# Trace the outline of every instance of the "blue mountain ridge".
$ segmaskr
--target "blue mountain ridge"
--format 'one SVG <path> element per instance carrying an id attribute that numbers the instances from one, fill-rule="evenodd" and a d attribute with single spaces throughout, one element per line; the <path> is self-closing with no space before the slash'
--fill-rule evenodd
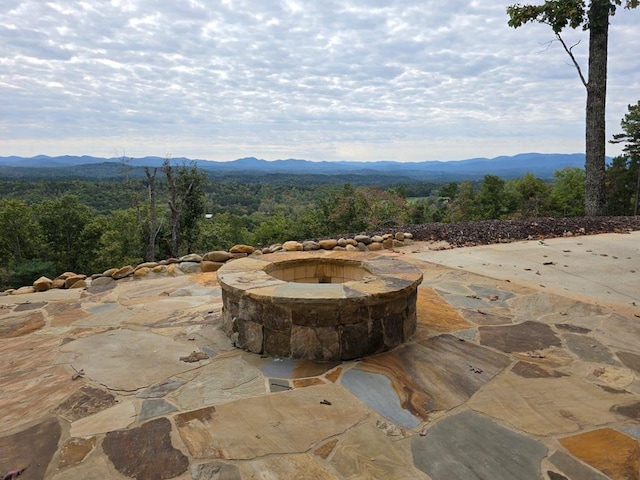
<path id="1" fill-rule="evenodd" d="M 551 177 L 554 171 L 567 167 L 584 167 L 585 157 L 582 153 L 565 154 L 523 153 L 512 156 L 501 156 L 493 158 L 475 158 L 453 161 L 432 161 L 410 162 L 384 161 L 311 161 L 300 159 L 267 160 L 250 157 L 229 161 L 215 161 L 180 157 L 171 159 L 172 165 L 178 165 L 195 163 L 200 170 L 221 173 L 238 173 L 245 172 L 271 174 L 308 174 L 325 175 L 348 174 L 373 175 L 377 174 L 398 175 L 420 178 L 440 175 L 480 176 L 490 174 L 508 177 L 520 176 L 528 172 L 540 177 Z M 16 156 L 0 157 L 0 166 L 35 169 L 65 168 L 122 162 L 122 157 L 107 158 L 88 156 L 56 156 L 38 155 L 30 158 Z M 133 167 L 157 167 L 162 165 L 164 158 L 153 156 L 136 158 L 126 158 L 127 164 Z"/>

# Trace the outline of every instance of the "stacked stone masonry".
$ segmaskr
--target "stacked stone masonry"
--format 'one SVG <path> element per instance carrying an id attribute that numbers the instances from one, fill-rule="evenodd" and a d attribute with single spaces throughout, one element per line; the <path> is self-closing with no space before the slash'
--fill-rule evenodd
<path id="1" fill-rule="evenodd" d="M 319 252 L 311 253 L 299 252 L 247 258 L 226 264 L 217 272 L 223 299 L 223 326 L 236 346 L 257 354 L 325 361 L 349 360 L 389 350 L 407 341 L 415 333 L 417 289 L 422 280 L 422 273 L 412 266 L 394 258 L 368 253 Z"/>

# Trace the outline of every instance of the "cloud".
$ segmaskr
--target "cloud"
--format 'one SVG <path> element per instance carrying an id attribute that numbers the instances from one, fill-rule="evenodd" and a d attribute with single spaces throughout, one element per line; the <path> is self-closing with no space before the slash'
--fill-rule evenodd
<path id="1" fill-rule="evenodd" d="M 506 6 L 492 0 L 421 0 L 273 0 L 224 0 L 213 5 L 203 1 L 114 0 L 100 3 L 69 0 L 10 0 L 0 14 L 0 99 L 4 107 L 0 113 L 0 130 L 6 155 L 73 154 L 113 155 L 113 150 L 126 150 L 133 156 L 173 154 L 200 158 L 229 159 L 250 155 L 268 158 L 433 160 L 511 154 L 526 151 L 583 151 L 585 90 L 567 56 L 546 26 L 533 24 L 514 30 L 507 26 Z M 640 98 L 640 38 L 636 35 L 638 11 L 619 10 L 611 25 L 608 128 L 615 134 L 627 106 Z M 566 33 L 579 59 L 586 69 L 587 37 L 583 31 Z"/>

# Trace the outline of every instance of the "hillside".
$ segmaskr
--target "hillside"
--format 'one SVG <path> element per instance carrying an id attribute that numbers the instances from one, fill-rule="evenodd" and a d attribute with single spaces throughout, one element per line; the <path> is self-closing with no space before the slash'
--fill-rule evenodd
<path id="1" fill-rule="evenodd" d="M 173 158 L 172 163 L 177 165 L 194 162 L 200 169 L 217 179 L 233 181 L 275 183 L 285 178 L 305 176 L 305 183 L 336 183 L 355 180 L 354 183 L 379 183 L 382 178 L 392 178 L 394 183 L 403 183 L 415 181 L 445 182 L 449 181 L 478 180 L 488 173 L 505 178 L 517 178 L 529 172 L 540 178 L 547 179 L 552 178 L 554 171 L 567 167 L 584 167 L 584 154 L 552 154 L 526 153 L 513 156 L 503 156 L 492 158 L 477 158 L 455 161 L 396 162 L 392 161 L 363 162 L 347 161 L 314 161 L 291 159 L 268 161 L 251 157 L 228 161 L 216 161 L 182 158 Z M 122 158 L 103 158 L 87 156 L 63 156 L 53 157 L 39 155 L 29 158 L 14 156 L 0 157 L 0 174 L 4 178 L 38 179 L 71 178 L 104 179 L 121 177 L 123 169 Z M 131 177 L 144 177 L 143 166 L 160 167 L 163 161 L 161 157 L 128 158 L 126 162 Z"/>

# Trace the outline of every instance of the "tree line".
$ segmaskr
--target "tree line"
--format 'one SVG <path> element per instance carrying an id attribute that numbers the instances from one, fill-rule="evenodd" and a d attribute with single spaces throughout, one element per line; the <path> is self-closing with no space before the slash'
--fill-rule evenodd
<path id="1" fill-rule="evenodd" d="M 214 182 L 194 164 L 173 165 L 167 158 L 162 167 L 145 168 L 145 180 L 127 176 L 127 161 L 122 159 L 123 177 L 119 183 L 78 181 L 52 182 L 0 182 L 0 288 L 30 284 L 41 275 L 54 277 L 65 271 L 90 274 L 113 267 L 232 247 L 240 243 L 263 246 L 292 239 L 298 240 L 385 230 L 409 224 L 500 219 L 580 216 L 585 214 L 585 170 L 578 168 L 567 168 L 556 171 L 552 182 L 528 174 L 516 179 L 505 180 L 495 175 L 486 175 L 482 181 L 438 184 L 420 181 L 410 185 L 381 186 L 329 185 L 269 185 L 235 182 Z M 613 215 L 637 215 L 640 202 L 640 102 L 631 106 L 621 122 L 622 132 L 613 136 L 611 142 L 624 144 L 621 155 L 614 159 L 605 171 L 606 213 Z"/>
<path id="2" fill-rule="evenodd" d="M 205 193 L 212 188 L 207 178 L 195 166 L 181 166 L 159 171 L 149 170 L 148 180 L 122 187 L 127 206 L 100 212 L 83 202 L 71 191 L 35 203 L 17 198 L 3 198 L 0 202 L 0 282 L 3 288 L 29 284 L 41 275 L 55 276 L 65 271 L 90 274 L 103 271 L 110 267 L 180 256 L 189 253 L 231 248 L 234 244 L 266 245 L 291 239 L 305 239 L 368 231 L 378 231 L 412 223 L 459 221 L 498 218 L 519 218 L 554 215 L 561 216 L 583 215 L 584 211 L 584 171 L 580 169 L 559 170 L 552 184 L 528 174 L 521 178 L 507 181 L 489 174 L 480 182 L 449 183 L 429 189 L 429 196 L 408 198 L 405 188 L 358 187 L 351 185 L 310 187 L 301 192 L 298 188 L 261 189 L 237 184 L 235 204 L 225 209 L 206 207 L 216 199 Z M 613 171 L 618 172 L 622 166 L 617 164 Z"/>

